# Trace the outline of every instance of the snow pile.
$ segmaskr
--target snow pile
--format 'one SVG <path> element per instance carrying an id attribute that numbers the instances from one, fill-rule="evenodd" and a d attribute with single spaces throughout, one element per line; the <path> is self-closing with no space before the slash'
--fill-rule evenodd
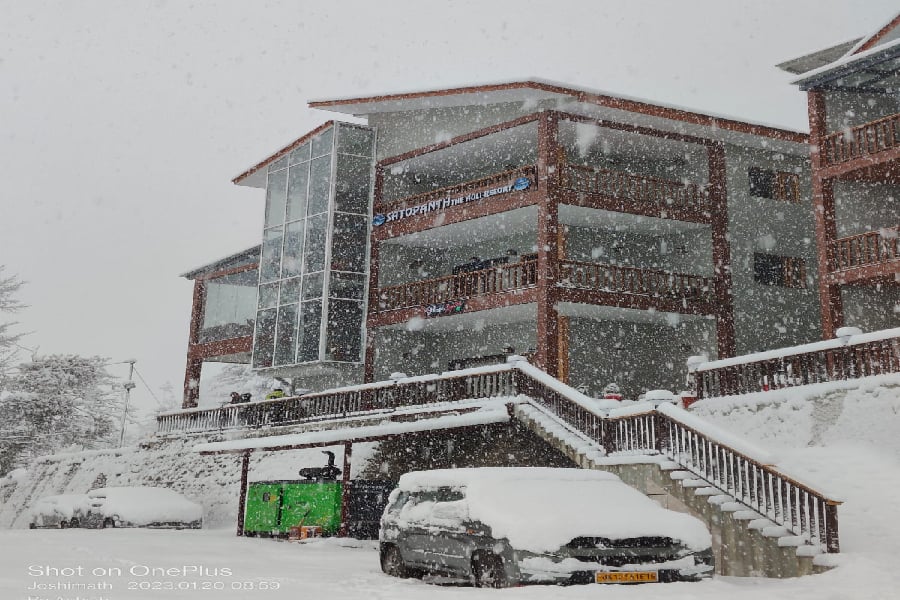
<path id="1" fill-rule="evenodd" d="M 697 550 L 709 547 L 712 539 L 704 524 L 691 516 L 666 510 L 610 473 L 577 469 L 519 468 L 486 468 L 445 470 L 411 473 L 401 477 L 399 488 L 403 490 L 416 490 L 447 486 L 464 490 L 465 506 L 460 502 L 449 502 L 448 511 L 436 516 L 451 520 L 465 518 L 467 508 L 469 517 L 490 527 L 494 538 L 506 538 L 514 548 L 537 552 L 554 551 L 577 537 L 603 537 L 618 539 L 648 536 L 661 536 L 674 538 Z M 411 513 L 402 513 L 400 518 L 414 521 L 423 519 L 415 510 L 437 510 L 432 505 L 423 508 L 413 507 Z"/>
<path id="2" fill-rule="evenodd" d="M 900 408 L 900 374 L 890 374 L 852 380 L 816 384 L 729 397 L 704 399 L 691 406 L 691 413 L 771 449 L 778 450 L 845 442 L 867 443 L 900 458 L 900 436 L 895 435 Z"/>
<path id="3" fill-rule="evenodd" d="M 178 493 L 166 488 L 135 486 L 133 487 L 112 487 L 95 489 L 88 493 L 93 508 L 100 511 L 105 517 L 118 517 L 121 521 L 140 526 L 155 523 L 175 522 L 188 523 L 202 520 L 203 509 L 200 505 L 188 500 Z"/>

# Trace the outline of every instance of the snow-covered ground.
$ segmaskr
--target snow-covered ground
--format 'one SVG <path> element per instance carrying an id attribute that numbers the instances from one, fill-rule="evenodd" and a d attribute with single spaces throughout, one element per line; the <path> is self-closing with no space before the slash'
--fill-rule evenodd
<path id="1" fill-rule="evenodd" d="M 380 573 L 375 542 L 328 540 L 298 543 L 236 537 L 232 529 L 192 531 L 152 530 L 0 530 L 0 599 L 37 597 L 124 600 L 216 598 L 254 599 L 309 598 L 347 599 L 482 598 L 596 598 L 602 592 L 604 600 L 623 598 L 765 600 L 891 600 L 900 597 L 900 569 L 896 568 L 900 547 L 900 464 L 895 456 L 886 456 L 863 440 L 826 447 L 812 447 L 783 452 L 783 463 L 827 481 L 846 501 L 840 510 L 843 551 L 837 568 L 824 574 L 789 580 L 720 577 L 708 582 L 615 587 L 577 586 L 571 588 L 533 587 L 500 591 L 451 586 L 435 586 L 416 580 L 395 580 Z M 59 583 L 109 583 L 112 590 L 29 590 L 29 585 Z M 66 576 L 45 575 L 47 567 L 81 569 L 84 575 Z M 156 576 L 144 574 L 152 568 L 175 569 L 174 575 Z M 189 589 L 141 590 L 157 582 Z M 102 572 L 121 568 L 122 575 L 104 576 Z M 193 567 L 205 571 L 181 574 L 181 569 Z M 202 590 L 203 586 L 224 586 L 224 590 Z"/>
<path id="2" fill-rule="evenodd" d="M 789 580 L 718 577 L 708 582 L 615 587 L 577 586 L 570 588 L 535 587 L 506 590 L 485 590 L 454 586 L 436 586 L 416 580 L 395 580 L 380 573 L 375 542 L 317 540 L 305 544 L 235 537 L 233 528 L 195 531 L 147 530 L 0 530 L 0 600 L 24 598 L 130 600 L 195 598 L 240 599 L 318 598 L 339 599 L 486 598 L 602 598 L 753 600 L 892 600 L 900 597 L 900 498 L 900 436 L 896 435 L 900 400 L 900 387 L 896 378 L 871 379 L 855 389 L 792 390 L 739 399 L 708 401 L 698 404 L 696 413 L 776 454 L 779 466 L 826 486 L 829 491 L 845 501 L 839 510 L 842 551 L 836 558 L 837 568 L 824 574 Z M 110 589 L 39 588 L 35 585 L 60 583 L 106 583 Z M 170 574 L 152 575 L 150 569 L 174 569 Z M 47 568 L 75 570 L 48 575 Z M 104 575 L 117 568 L 122 574 Z"/>

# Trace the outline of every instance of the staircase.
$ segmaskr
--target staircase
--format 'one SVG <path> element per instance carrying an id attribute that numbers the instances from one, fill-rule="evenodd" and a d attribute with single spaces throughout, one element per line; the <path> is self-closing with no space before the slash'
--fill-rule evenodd
<path id="1" fill-rule="evenodd" d="M 673 405 L 618 407 L 617 403 L 590 399 L 522 360 L 507 364 L 344 388 L 320 393 L 253 404 L 173 412 L 158 416 L 158 438 L 216 432 L 234 440 L 201 444 L 203 453 L 229 453 L 379 439 L 425 429 L 449 429 L 515 419 L 582 467 L 616 472 L 625 482 L 705 521 L 713 534 L 718 572 L 728 575 L 787 577 L 818 572 L 829 565 L 827 555 L 839 552 L 837 509 L 840 502 L 776 467 L 766 452 Z"/>

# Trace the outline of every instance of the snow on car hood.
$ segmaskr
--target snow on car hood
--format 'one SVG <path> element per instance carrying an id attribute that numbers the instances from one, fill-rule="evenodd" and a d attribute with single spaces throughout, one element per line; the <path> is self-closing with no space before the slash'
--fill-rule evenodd
<path id="1" fill-rule="evenodd" d="M 103 504 L 100 508 L 104 516 L 118 516 L 120 520 L 140 525 L 162 522 L 190 522 L 202 520 L 202 507 L 169 489 L 161 488 L 136 486 L 134 487 L 112 487 L 95 489 L 88 493 L 92 503 L 99 502 Z"/>
<path id="2" fill-rule="evenodd" d="M 605 472 L 576 469 L 504 468 L 490 469 L 464 469 L 411 473 L 402 477 L 399 488 L 409 490 L 420 489 L 437 485 L 464 489 L 470 518 L 490 526 L 494 538 L 507 538 L 514 548 L 535 552 L 554 551 L 577 537 L 604 537 L 618 539 L 648 536 L 672 537 L 695 551 L 711 546 L 711 536 L 703 523 L 692 516 L 664 509 L 645 495 L 621 482 L 615 475 Z"/>

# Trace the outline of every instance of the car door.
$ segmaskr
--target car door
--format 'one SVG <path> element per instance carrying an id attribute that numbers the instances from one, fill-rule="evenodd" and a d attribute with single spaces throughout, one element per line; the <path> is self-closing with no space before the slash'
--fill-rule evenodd
<path id="1" fill-rule="evenodd" d="M 425 544 L 427 561 L 436 570 L 463 574 L 467 573 L 470 560 L 472 541 L 468 533 L 466 524 L 469 520 L 468 511 L 463 491 L 447 487 L 436 490 L 435 501 L 431 509 L 428 523 L 431 534 Z"/>

